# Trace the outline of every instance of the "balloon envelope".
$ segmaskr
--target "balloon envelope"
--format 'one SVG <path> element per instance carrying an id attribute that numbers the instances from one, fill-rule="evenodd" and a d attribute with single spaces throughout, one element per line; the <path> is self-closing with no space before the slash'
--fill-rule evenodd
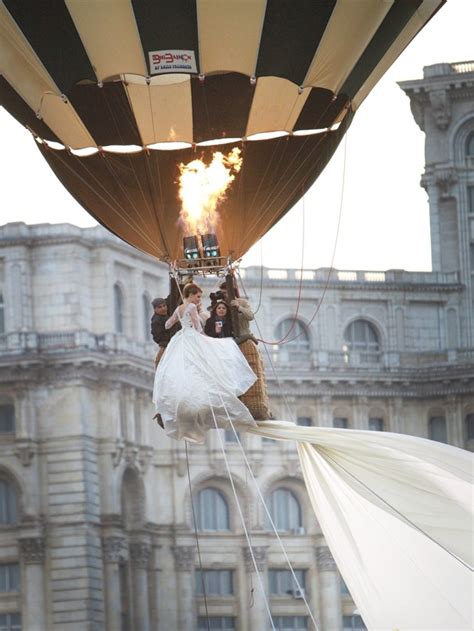
<path id="1" fill-rule="evenodd" d="M 214 151 L 241 146 L 244 164 L 221 204 L 218 236 L 222 254 L 240 257 L 288 211 L 320 174 L 335 150 L 361 102 L 389 66 L 445 0 L 301 0 L 293 3 L 280 0 L 176 0 L 172 2 L 140 0 L 75 0 L 23 3 L 18 0 L 5 0 L 0 5 L 0 103 L 39 139 L 41 152 L 66 188 L 95 218 L 120 237 L 145 252 L 166 260 L 182 257 L 182 229 L 178 222 L 180 206 L 178 194 L 179 165 L 200 157 L 209 162 Z"/>

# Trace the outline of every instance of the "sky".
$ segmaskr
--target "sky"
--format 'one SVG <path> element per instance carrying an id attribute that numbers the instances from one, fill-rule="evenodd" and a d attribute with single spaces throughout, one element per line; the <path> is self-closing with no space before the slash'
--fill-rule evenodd
<path id="1" fill-rule="evenodd" d="M 424 168 L 424 136 L 411 115 L 408 98 L 398 86 L 397 81 L 422 78 L 424 66 L 442 62 L 474 60 L 474 43 L 472 32 L 474 21 L 474 0 L 449 0 L 393 65 L 361 106 L 345 138 L 327 168 L 304 197 L 243 259 L 242 265 L 264 265 L 268 267 L 316 268 L 333 266 L 339 269 L 382 270 L 386 269 L 431 270 L 428 200 L 426 193 L 418 184 Z M 17 221 L 29 223 L 69 223 L 84 227 L 97 224 L 65 190 L 42 157 L 29 133 L 0 107 L 0 224 Z"/>

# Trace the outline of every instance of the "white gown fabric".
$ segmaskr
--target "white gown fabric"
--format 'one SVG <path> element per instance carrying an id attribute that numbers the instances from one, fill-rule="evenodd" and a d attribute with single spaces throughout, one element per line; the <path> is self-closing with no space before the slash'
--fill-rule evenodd
<path id="1" fill-rule="evenodd" d="M 449 445 L 407 435 L 378 432 L 297 426 L 280 421 L 265 421 L 250 432 L 275 439 L 296 441 L 307 490 L 325 538 L 366 626 L 371 630 L 424 631 L 469 631 L 473 629 L 473 468 L 474 460 L 471 453 Z"/>
<path id="2" fill-rule="evenodd" d="M 195 304 L 188 303 L 180 318 L 177 309 L 169 321 L 181 321 L 182 329 L 173 336 L 158 366 L 155 376 L 153 401 L 163 420 L 166 433 L 172 438 L 183 439 L 200 444 L 204 442 L 207 430 L 218 427 L 231 430 L 231 422 L 239 430 L 256 425 L 248 409 L 237 397 L 246 392 L 256 380 L 256 376 L 232 338 L 215 339 L 202 334 L 202 328 Z"/>

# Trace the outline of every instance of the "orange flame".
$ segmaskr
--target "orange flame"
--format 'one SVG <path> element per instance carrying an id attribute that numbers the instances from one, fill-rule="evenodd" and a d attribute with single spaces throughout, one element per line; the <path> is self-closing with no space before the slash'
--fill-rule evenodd
<path id="1" fill-rule="evenodd" d="M 225 198 L 226 191 L 235 178 L 235 173 L 239 173 L 242 163 L 241 152 L 239 148 L 234 148 L 228 155 L 218 152 L 214 153 L 210 164 L 206 165 L 202 160 L 196 159 L 187 164 L 180 163 L 179 196 L 182 202 L 182 208 L 180 212 L 181 221 L 184 227 L 185 236 L 215 232 L 219 219 L 216 206 Z"/>

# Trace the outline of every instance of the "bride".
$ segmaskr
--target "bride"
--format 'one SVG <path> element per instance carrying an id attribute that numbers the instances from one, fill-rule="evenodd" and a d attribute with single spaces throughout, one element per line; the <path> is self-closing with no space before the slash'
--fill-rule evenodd
<path id="1" fill-rule="evenodd" d="M 256 377 L 232 337 L 220 339 L 204 336 L 199 310 L 203 291 L 194 283 L 189 283 L 183 288 L 184 304 L 179 306 L 165 324 L 167 330 L 179 321 L 183 328 L 173 336 L 158 366 L 155 376 L 153 399 L 157 411 L 161 416 L 166 433 L 176 439 L 183 439 L 203 444 L 207 430 L 215 427 L 231 429 L 231 420 L 237 429 L 250 425 L 255 426 L 255 422 L 248 409 L 237 397 L 246 392 L 255 382 Z"/>

